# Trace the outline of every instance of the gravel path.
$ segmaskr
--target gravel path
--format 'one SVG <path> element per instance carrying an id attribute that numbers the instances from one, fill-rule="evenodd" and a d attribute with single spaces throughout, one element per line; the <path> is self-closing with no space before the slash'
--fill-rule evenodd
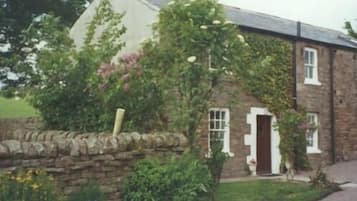
<path id="1" fill-rule="evenodd" d="M 325 169 L 326 174 L 327 173 L 330 178 L 339 183 L 347 183 L 343 185 L 341 185 L 342 191 L 341 191 L 334 193 L 320 201 L 357 201 L 357 161 L 351 161 L 349 162 L 345 162 L 336 164 Z"/>

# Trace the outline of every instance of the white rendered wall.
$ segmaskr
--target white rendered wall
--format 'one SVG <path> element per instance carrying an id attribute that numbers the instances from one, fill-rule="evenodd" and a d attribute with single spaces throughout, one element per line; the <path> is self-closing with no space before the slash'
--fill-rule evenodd
<path id="1" fill-rule="evenodd" d="M 154 7 L 143 0 L 111 0 L 111 3 L 115 12 L 120 13 L 125 13 L 123 20 L 123 24 L 127 29 L 126 33 L 122 36 L 122 40 L 126 43 L 125 47 L 117 54 L 121 55 L 126 53 L 137 52 L 140 48 L 140 44 L 146 39 L 151 38 L 153 34 L 151 25 L 154 21 L 158 20 L 157 16 L 158 12 L 158 8 Z M 88 24 L 90 23 L 95 13 L 95 9 L 99 4 L 101 0 L 94 0 L 93 2 L 80 17 L 73 26 L 70 31 L 70 35 L 74 40 L 76 47 L 79 48 L 83 46 L 85 36 Z M 98 35 L 102 30 L 97 30 Z"/>

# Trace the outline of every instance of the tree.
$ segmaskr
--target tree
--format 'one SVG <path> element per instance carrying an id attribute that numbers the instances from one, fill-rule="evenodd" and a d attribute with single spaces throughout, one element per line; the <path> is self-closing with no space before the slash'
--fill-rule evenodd
<path id="1" fill-rule="evenodd" d="M 166 100 L 166 107 L 170 114 L 171 128 L 184 133 L 188 138 L 193 149 L 196 146 L 197 130 L 204 116 L 208 114 L 209 105 L 213 94 L 213 89 L 219 86 L 218 82 L 226 75 L 233 71 L 233 68 L 237 68 L 244 65 L 243 58 L 247 51 L 247 46 L 235 25 L 225 19 L 223 8 L 216 0 L 198 0 L 194 1 L 186 0 L 181 1 L 172 1 L 167 7 L 160 10 L 159 17 L 159 22 L 155 24 L 155 40 L 149 42 L 144 45 L 142 64 L 147 73 L 153 74 L 154 81 L 160 85 Z"/>
<path id="2" fill-rule="evenodd" d="M 213 96 L 215 90 L 219 90 L 223 78 L 228 77 L 232 73 L 238 71 L 236 68 L 241 68 L 246 67 L 244 59 L 248 53 L 248 46 L 236 26 L 231 22 L 226 20 L 222 5 L 218 4 L 217 0 L 182 0 L 180 1 L 171 1 L 167 7 L 160 10 L 159 17 L 159 22 L 154 25 L 155 39 L 145 44 L 143 50 L 142 64 L 145 75 L 151 74 L 154 82 L 159 85 L 165 99 L 165 108 L 169 116 L 170 128 L 185 134 L 189 141 L 190 145 L 190 149 L 192 153 L 199 149 L 199 143 L 196 141 L 199 135 L 198 129 L 202 122 L 203 117 L 207 115 Z M 214 200 L 214 194 L 218 185 L 224 163 L 228 157 L 227 153 L 222 152 L 223 144 L 218 140 L 219 136 L 211 136 L 210 145 L 210 158 L 205 161 L 209 167 L 214 183 L 210 192 L 210 199 Z"/>
<path id="3" fill-rule="evenodd" d="M 353 28 L 351 22 L 347 21 L 346 20 L 344 28 L 347 30 L 348 34 L 349 35 L 354 38 L 357 39 L 357 33 Z"/>
<path id="4" fill-rule="evenodd" d="M 77 51 L 73 44 L 72 40 L 69 36 L 68 29 L 64 25 L 60 23 L 60 19 L 52 16 L 44 16 L 44 19 L 30 29 L 29 32 L 33 34 L 31 38 L 44 40 L 46 44 L 37 55 L 36 65 L 36 69 L 38 76 L 38 80 L 32 91 L 32 104 L 40 111 L 45 124 L 47 128 L 54 129 L 96 131 L 101 130 L 103 122 L 101 118 L 106 105 L 103 104 L 103 99 L 100 95 L 99 83 L 100 79 L 97 73 L 98 67 L 103 63 L 110 63 L 112 59 L 124 45 L 120 38 L 127 30 L 121 24 L 123 15 L 115 13 L 111 8 L 110 0 L 102 0 L 91 23 L 89 25 L 84 46 L 81 50 Z M 98 26 L 103 26 L 103 31 L 101 36 L 95 38 L 95 31 Z"/>
<path id="5" fill-rule="evenodd" d="M 34 41 L 27 37 L 26 32 L 33 22 L 39 20 L 43 14 L 51 14 L 60 17 L 60 23 L 67 26 L 71 26 L 73 23 L 85 9 L 88 2 L 88 0 L 71 0 L 67 1 L 53 0 L 0 0 L 0 46 L 8 46 L 4 50 L 0 51 L 0 81 L 6 84 L 9 89 L 13 88 L 19 85 L 25 85 L 30 84 L 31 78 L 34 75 L 32 55 L 38 49 L 34 48 L 38 41 Z M 17 79 L 8 79 L 8 73 L 16 73 Z"/>

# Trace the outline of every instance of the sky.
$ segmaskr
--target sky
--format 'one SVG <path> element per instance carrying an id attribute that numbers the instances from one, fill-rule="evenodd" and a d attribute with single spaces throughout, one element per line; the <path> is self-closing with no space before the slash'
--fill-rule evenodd
<path id="1" fill-rule="evenodd" d="M 273 15 L 281 17 L 314 25 L 320 26 L 337 30 L 345 32 L 343 28 L 345 21 L 352 21 L 353 26 L 357 28 L 357 0 L 264 0 L 219 0 L 221 3 L 241 8 Z"/>

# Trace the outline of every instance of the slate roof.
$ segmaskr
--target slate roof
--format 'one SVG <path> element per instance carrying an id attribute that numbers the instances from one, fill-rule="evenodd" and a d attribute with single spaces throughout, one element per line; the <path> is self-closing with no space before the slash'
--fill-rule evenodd
<path id="1" fill-rule="evenodd" d="M 298 37 L 298 22 L 291 20 L 262 13 L 251 11 L 244 9 L 228 6 L 224 5 L 227 18 L 229 20 L 240 26 L 273 33 L 278 34 L 284 35 L 290 37 Z M 301 23 L 301 32 L 300 37 L 304 39 L 340 46 L 357 49 L 357 43 L 348 36 L 342 32 L 326 28 L 316 26 L 304 23 Z M 159 8 L 163 8 L 170 0 L 145 0 L 155 6 Z"/>

